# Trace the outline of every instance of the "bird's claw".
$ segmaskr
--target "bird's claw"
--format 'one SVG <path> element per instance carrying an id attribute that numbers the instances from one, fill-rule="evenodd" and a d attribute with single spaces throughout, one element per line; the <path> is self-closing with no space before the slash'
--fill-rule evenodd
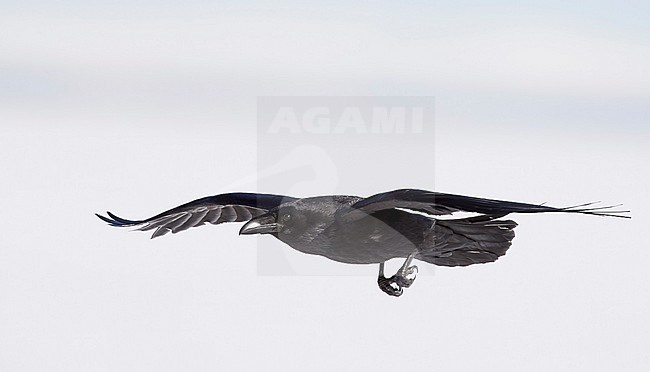
<path id="1" fill-rule="evenodd" d="M 398 297 L 403 294 L 403 289 L 411 286 L 416 278 L 418 271 L 418 267 L 414 265 L 409 266 L 417 252 L 410 254 L 407 258 L 396 274 L 387 279 L 384 275 L 384 269 L 385 263 L 383 262 L 379 264 L 378 285 L 382 291 L 391 296 Z"/>
<path id="2" fill-rule="evenodd" d="M 399 272 L 393 277 L 395 282 L 401 287 L 406 288 L 411 286 L 415 280 L 418 272 L 418 267 L 414 265 L 407 268 L 401 272 Z"/>
<path id="3" fill-rule="evenodd" d="M 403 289 L 396 281 L 394 276 L 390 278 L 386 278 L 382 276 L 378 278 L 378 284 L 381 290 L 387 294 L 391 296 L 397 297 L 401 296 L 403 292 Z"/>

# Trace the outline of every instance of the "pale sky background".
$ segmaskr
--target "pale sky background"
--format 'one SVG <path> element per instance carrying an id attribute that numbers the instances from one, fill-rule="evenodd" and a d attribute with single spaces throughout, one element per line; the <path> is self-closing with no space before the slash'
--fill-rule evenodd
<path id="1" fill-rule="evenodd" d="M 599 1 L 586 4 L 558 1 L 535 5 L 511 1 L 400 2 L 296 2 L 122 1 L 64 1 L 11 1 L 0 4 L 0 171 L 0 371 L 371 370 L 613 370 L 650 370 L 650 304 L 649 245 L 644 234 L 649 223 L 648 170 L 650 127 L 650 2 Z M 256 268 L 258 237 L 237 237 L 238 224 L 205 227 L 151 241 L 146 234 L 110 229 L 92 215 L 107 209 L 138 219 L 202 196 L 233 191 L 283 192 L 279 190 L 256 190 L 256 100 L 257 96 L 435 96 L 435 156 L 429 169 L 414 169 L 411 175 L 368 184 L 364 174 L 392 171 L 377 163 L 359 170 L 359 178 L 342 180 L 339 188 L 361 195 L 408 187 L 562 206 L 597 200 L 623 204 L 632 211 L 633 220 L 567 215 L 514 216 L 519 225 L 512 249 L 496 263 L 460 268 L 437 268 L 422 277 L 399 299 L 387 297 L 376 286 L 373 267 L 358 267 L 363 276 L 260 276 Z M 263 247 L 298 256 L 291 248 L 270 240 Z M 327 192 L 316 183 L 303 189 L 299 197 Z M 408 144 L 396 142 L 393 151 L 409 152 Z M 338 264 L 322 259 L 323 267 Z"/>

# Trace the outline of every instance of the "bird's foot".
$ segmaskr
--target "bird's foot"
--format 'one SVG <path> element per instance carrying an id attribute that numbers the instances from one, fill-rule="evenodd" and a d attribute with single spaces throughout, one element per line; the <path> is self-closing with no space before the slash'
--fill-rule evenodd
<path id="1" fill-rule="evenodd" d="M 384 277 L 384 269 L 385 263 L 383 262 L 379 264 L 378 285 L 382 291 L 391 296 L 398 297 L 403 294 L 403 289 L 411 286 L 416 278 L 418 271 L 418 267 L 414 265 L 413 266 L 409 266 L 417 252 L 413 252 L 406 260 L 397 273 L 389 278 Z"/>
<path id="2" fill-rule="evenodd" d="M 402 287 L 399 285 L 395 279 L 395 275 L 389 278 L 385 278 L 383 275 L 378 278 L 378 284 L 381 290 L 387 294 L 391 296 L 398 297 L 402 295 L 403 291 Z"/>
<path id="3" fill-rule="evenodd" d="M 397 272 L 392 278 L 398 286 L 403 288 L 407 288 L 411 286 L 415 280 L 418 272 L 418 267 L 414 265 L 406 268 Z"/>

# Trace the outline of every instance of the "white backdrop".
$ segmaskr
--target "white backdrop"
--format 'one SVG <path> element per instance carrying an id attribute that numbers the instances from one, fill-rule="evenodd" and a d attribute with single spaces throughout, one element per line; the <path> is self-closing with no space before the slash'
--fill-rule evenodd
<path id="1" fill-rule="evenodd" d="M 588 10 L 570 4 L 516 7 L 506 2 L 484 5 L 414 4 L 398 8 L 390 2 L 351 7 L 343 3 L 301 5 L 286 1 L 273 4 L 148 3 L 108 5 L 67 1 L 54 8 L 37 2 L 7 3 L 0 15 L 0 211 L 0 369 L 8 371 L 65 370 L 167 371 L 196 370 L 385 370 L 398 368 L 448 370 L 648 370 L 650 340 L 650 280 L 646 267 L 650 254 L 646 239 L 648 200 L 650 44 L 647 38 L 648 9 L 604 2 Z M 146 217 L 198 197 L 232 191 L 283 192 L 279 190 L 256 190 L 256 97 L 266 95 L 420 95 L 436 97 L 435 159 L 429 168 L 412 172 L 434 172 L 435 186 L 386 177 L 384 184 L 366 184 L 361 176 L 353 193 L 367 194 L 407 187 L 562 206 L 597 200 L 632 208 L 632 220 L 573 215 L 514 216 L 519 225 L 512 249 L 496 263 L 462 268 L 435 268 L 432 275 L 421 276 L 400 299 L 389 298 L 376 287 L 375 268 L 359 266 L 360 276 L 259 276 L 256 269 L 257 239 L 289 256 L 300 254 L 268 237 L 238 237 L 239 224 L 204 227 L 150 241 L 147 234 L 109 228 L 92 214 L 108 209 L 126 218 Z M 380 164 L 369 164 L 367 171 L 392 172 Z M 317 186 L 303 196 L 322 193 Z M 339 264 L 319 258 L 323 266 Z"/>

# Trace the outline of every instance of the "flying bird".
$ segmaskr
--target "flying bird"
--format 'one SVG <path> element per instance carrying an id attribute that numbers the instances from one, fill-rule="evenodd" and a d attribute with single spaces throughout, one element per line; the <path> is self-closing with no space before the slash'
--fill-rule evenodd
<path id="1" fill-rule="evenodd" d="M 591 203 L 563 208 L 442 193 L 413 189 L 401 189 L 366 197 L 338 195 L 297 198 L 281 195 L 250 193 L 230 193 L 201 198 L 143 220 L 127 220 L 107 211 L 107 216 L 95 215 L 113 227 L 136 227 L 143 232 L 153 230 L 152 239 L 170 233 L 175 233 L 208 223 L 246 222 L 239 231 L 239 235 L 264 234 L 271 235 L 300 252 L 323 256 L 335 261 L 351 264 L 379 264 L 379 272 L 377 281 L 381 290 L 392 296 L 400 296 L 414 281 L 419 268 L 411 263 L 415 259 L 439 266 L 464 266 L 495 261 L 506 253 L 515 235 L 513 230 L 517 225 L 514 221 L 500 219 L 510 213 L 573 213 L 628 218 L 628 211 L 614 210 L 615 206 L 596 207 Z M 394 258 L 406 259 L 399 270 L 389 278 L 384 275 L 384 262 Z M 473 212 L 473 217 L 453 218 L 455 212 Z"/>

